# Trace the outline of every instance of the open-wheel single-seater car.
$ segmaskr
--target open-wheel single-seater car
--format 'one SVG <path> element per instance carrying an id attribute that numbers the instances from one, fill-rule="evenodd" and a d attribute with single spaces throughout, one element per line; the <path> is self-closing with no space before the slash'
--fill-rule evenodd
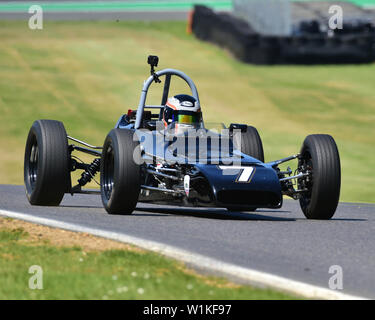
<path id="1" fill-rule="evenodd" d="M 329 219 L 334 215 L 339 201 L 341 173 L 338 149 L 333 138 L 325 134 L 314 134 L 306 137 L 299 153 L 277 161 L 265 162 L 261 138 L 254 127 L 242 124 L 231 124 L 220 131 L 207 128 L 203 120 L 197 88 L 191 79 L 183 72 L 173 69 L 165 69 L 157 72 L 153 69 L 158 63 L 157 56 L 149 56 L 148 62 L 151 66 L 151 75 L 144 83 L 137 110 L 130 110 L 119 118 L 114 128 L 108 134 L 102 147 L 91 145 L 68 135 L 62 122 L 51 120 L 38 120 L 33 123 L 28 135 L 25 152 L 24 175 L 27 198 L 32 205 L 59 206 L 65 193 L 98 193 L 107 212 L 113 214 L 132 214 L 138 202 L 186 206 L 221 207 L 233 211 L 253 211 L 259 208 L 281 208 L 284 194 L 298 201 L 307 219 Z M 160 83 L 162 76 L 164 81 L 161 105 L 146 105 L 146 97 L 152 83 Z M 172 77 L 180 77 L 190 87 L 191 95 L 181 94 L 168 98 Z M 100 190 L 82 188 L 100 171 Z M 72 152 L 85 152 L 95 158 L 91 163 L 81 162 Z M 294 159 L 299 162 L 294 172 L 289 168 L 283 171 L 278 165 Z M 72 184 L 71 172 L 82 169 L 82 173 L 76 184 Z"/>

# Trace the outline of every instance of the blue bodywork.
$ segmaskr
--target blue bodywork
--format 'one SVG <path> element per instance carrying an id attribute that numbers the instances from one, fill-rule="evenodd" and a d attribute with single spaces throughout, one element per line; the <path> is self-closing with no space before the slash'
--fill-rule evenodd
<path id="1" fill-rule="evenodd" d="M 282 204 L 282 196 L 280 183 L 276 171 L 271 167 L 255 159 L 245 155 L 247 158 L 255 160 L 253 163 L 241 163 L 241 167 L 254 167 L 252 176 L 249 182 L 243 183 L 238 182 L 238 177 L 241 173 L 241 170 L 232 170 L 232 174 L 229 173 L 224 175 L 219 165 L 195 165 L 198 170 L 203 174 L 208 181 L 217 204 L 216 205 L 221 207 L 236 206 L 242 206 L 246 207 L 250 206 L 272 208 L 279 208 Z"/>
<path id="2" fill-rule="evenodd" d="M 170 150 L 171 142 L 166 141 L 158 142 L 156 131 L 141 131 L 139 135 L 139 140 L 142 141 L 142 147 L 146 154 L 150 155 L 149 159 L 154 156 L 165 161 L 194 166 L 207 181 L 207 188 L 211 188 L 209 189 L 212 199 L 210 206 L 221 207 L 230 207 L 234 206 L 240 208 L 256 207 L 271 208 L 280 208 L 282 204 L 282 196 L 281 187 L 276 170 L 272 167 L 272 163 L 268 164 L 242 153 L 237 153 L 240 157 L 240 169 L 232 170 L 230 165 L 224 165 L 230 163 L 230 158 L 214 157 L 217 151 L 220 153 L 220 150 L 208 149 L 208 160 L 204 163 L 200 163 L 196 161 L 189 162 L 187 158 L 178 154 L 173 154 L 174 149 Z M 238 179 L 244 169 L 253 167 L 251 176 L 248 182 L 239 182 Z M 115 127 L 120 128 L 133 129 L 120 119 Z M 222 167 L 228 169 L 224 174 Z M 199 150 L 199 145 L 196 149 Z"/>

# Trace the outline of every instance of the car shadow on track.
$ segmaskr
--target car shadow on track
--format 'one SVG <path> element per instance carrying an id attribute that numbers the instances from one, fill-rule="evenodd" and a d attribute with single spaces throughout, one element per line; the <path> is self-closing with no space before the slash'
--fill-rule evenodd
<path id="1" fill-rule="evenodd" d="M 364 221 L 368 221 L 368 219 L 356 218 L 331 218 L 330 221 L 350 221 L 355 222 Z"/>
<path id="2" fill-rule="evenodd" d="M 104 207 L 99 205 L 67 205 L 63 204 L 65 205 L 59 205 L 59 207 L 66 208 L 76 208 L 93 209 L 104 209 Z"/>
<path id="3" fill-rule="evenodd" d="M 264 221 L 298 221 L 302 220 L 311 221 L 303 217 L 303 215 L 299 218 L 293 218 L 270 216 L 269 213 L 289 213 L 292 211 L 282 210 L 273 211 L 265 209 L 259 209 L 255 212 L 244 212 L 238 211 L 230 212 L 225 209 L 215 208 L 216 209 L 209 208 L 201 209 L 181 207 L 161 207 L 137 207 L 135 212 L 130 216 L 148 216 L 152 217 L 161 216 L 167 217 L 171 215 L 180 216 L 187 216 L 199 218 L 204 218 L 222 220 L 241 220 Z M 60 207 L 67 208 L 101 209 L 104 210 L 103 206 L 97 205 L 60 205 Z M 354 218 L 333 218 L 329 221 L 357 222 L 366 221 L 368 219 Z M 140 213 L 142 212 L 148 212 L 150 213 Z"/>
<path id="4" fill-rule="evenodd" d="M 244 212 L 230 212 L 225 209 L 208 209 L 200 210 L 192 208 L 178 208 L 160 207 L 154 208 L 142 207 L 135 210 L 140 211 L 151 212 L 156 214 L 161 213 L 165 214 L 186 216 L 199 218 L 203 218 L 225 220 L 239 220 L 272 221 L 295 221 L 298 219 L 271 216 L 262 214 L 262 212 L 269 213 L 274 211 L 267 211 L 263 210 L 258 212 L 261 214 Z M 278 210 L 277 212 L 289 213 L 289 211 L 282 211 Z M 137 215 L 138 213 L 136 212 L 132 215 Z"/>

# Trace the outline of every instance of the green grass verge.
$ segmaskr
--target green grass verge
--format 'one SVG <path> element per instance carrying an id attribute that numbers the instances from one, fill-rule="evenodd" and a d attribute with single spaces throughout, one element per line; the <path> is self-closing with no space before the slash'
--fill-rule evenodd
<path id="1" fill-rule="evenodd" d="M 69 134 L 94 144 L 102 144 L 106 135 L 114 125 L 119 116 L 130 108 L 137 106 L 142 84 L 150 71 L 145 61 L 148 54 L 158 54 L 160 58 L 159 68 L 171 67 L 183 70 L 195 80 L 199 90 L 205 120 L 213 122 L 237 122 L 251 124 L 258 128 L 264 143 L 266 162 L 298 152 L 305 136 L 312 133 L 327 133 L 333 135 L 337 142 L 342 160 L 342 186 L 341 201 L 373 202 L 375 198 L 375 182 L 373 171 L 375 164 L 375 89 L 375 64 L 330 66 L 254 66 L 241 63 L 235 60 L 224 51 L 210 44 L 202 42 L 185 33 L 185 24 L 181 22 L 57 22 L 45 21 L 43 30 L 35 31 L 29 30 L 26 22 L 0 21 L 1 48 L 0 53 L 0 183 L 22 183 L 23 149 L 29 127 L 35 119 L 43 118 L 58 119 L 64 122 Z M 154 85 L 148 103 L 160 103 L 161 87 Z M 178 81 L 172 88 L 174 93 L 186 92 L 186 87 Z"/>
<path id="2" fill-rule="evenodd" d="M 237 299 L 295 299 L 295 297 L 275 291 L 255 288 L 248 286 L 234 284 L 217 277 L 199 275 L 185 268 L 183 264 L 163 257 L 157 254 L 142 251 L 120 250 L 112 250 L 84 252 L 80 246 L 66 247 L 59 247 L 51 244 L 44 240 L 36 240 L 30 241 L 27 229 L 19 228 L 0 228 L 0 299 L 119 299 Z M 29 274 L 29 268 L 34 265 L 41 266 L 43 273 L 43 289 L 29 289 L 29 279 L 34 274 Z"/>

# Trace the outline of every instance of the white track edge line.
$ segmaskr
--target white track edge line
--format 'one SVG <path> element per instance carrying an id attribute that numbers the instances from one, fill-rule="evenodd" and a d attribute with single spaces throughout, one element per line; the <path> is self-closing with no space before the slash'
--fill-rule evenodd
<path id="1" fill-rule="evenodd" d="M 367 298 L 348 294 L 309 284 L 260 271 L 224 262 L 182 249 L 157 242 L 123 234 L 83 226 L 76 224 L 63 222 L 53 219 L 38 217 L 27 214 L 0 209 L 0 215 L 57 228 L 78 232 L 89 233 L 93 235 L 134 245 L 144 249 L 156 252 L 171 258 L 179 260 L 197 267 L 218 272 L 221 274 L 248 281 L 253 284 L 260 285 L 309 298 L 316 299 L 339 300 L 366 300 Z"/>

